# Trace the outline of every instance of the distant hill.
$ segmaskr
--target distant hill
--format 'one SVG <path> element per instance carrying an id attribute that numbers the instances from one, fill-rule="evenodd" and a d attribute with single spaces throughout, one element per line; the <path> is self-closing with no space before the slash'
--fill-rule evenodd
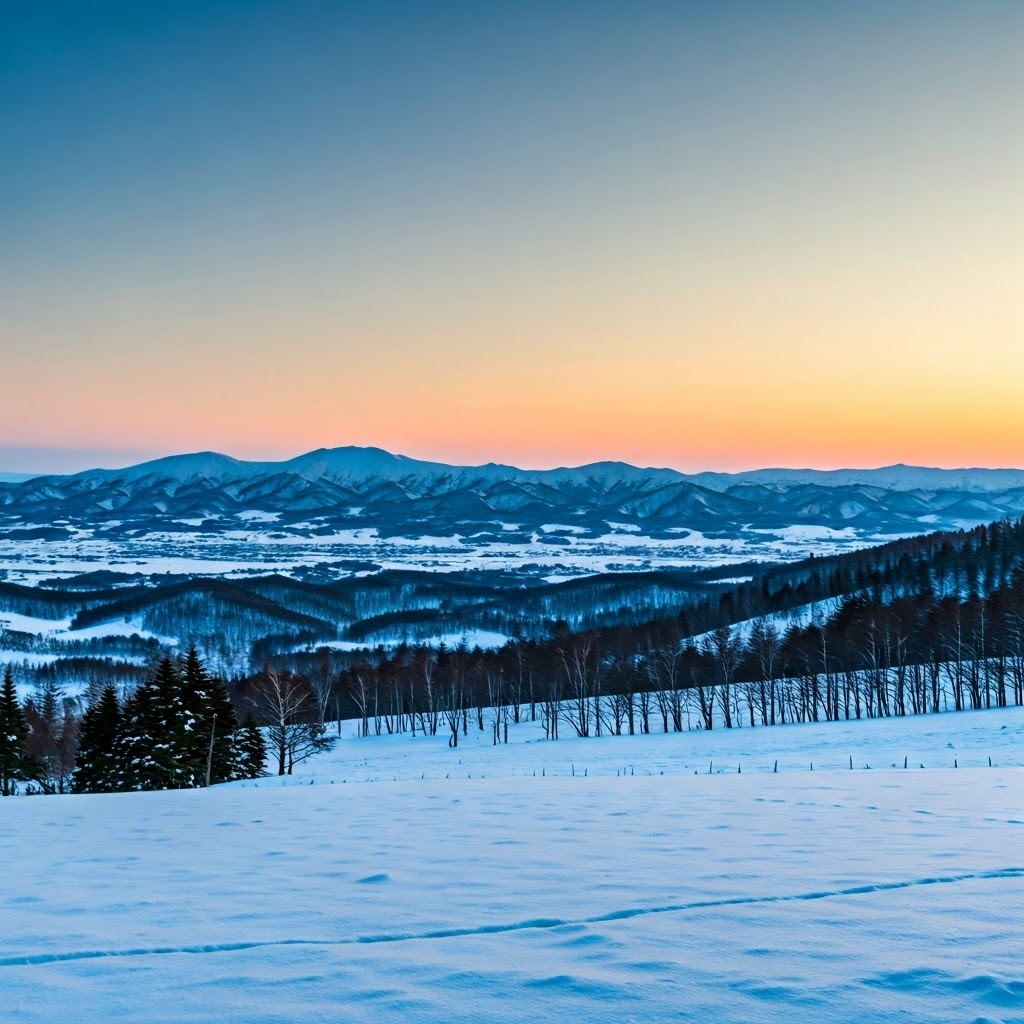
<path id="1" fill-rule="evenodd" d="M 281 462 L 249 462 L 210 452 L 172 456 L 121 469 L 100 469 L 0 483 L 0 527 L 48 527 L 58 521 L 84 528 L 115 521 L 114 530 L 150 531 L 175 521 L 203 521 L 205 532 L 238 529 L 240 517 L 250 529 L 293 529 L 315 518 L 318 530 L 372 528 L 384 536 L 458 536 L 512 528 L 528 532 L 563 523 L 580 535 L 601 536 L 610 526 L 665 538 L 685 530 L 720 531 L 822 527 L 887 534 L 963 528 L 1024 512 L 1024 471 L 1013 469 L 939 469 L 896 465 L 872 470 L 765 469 L 741 473 L 683 473 L 667 468 L 640 468 L 616 461 L 549 470 L 526 470 L 504 465 L 456 466 L 412 459 L 375 448 L 343 447 L 318 450 Z"/>

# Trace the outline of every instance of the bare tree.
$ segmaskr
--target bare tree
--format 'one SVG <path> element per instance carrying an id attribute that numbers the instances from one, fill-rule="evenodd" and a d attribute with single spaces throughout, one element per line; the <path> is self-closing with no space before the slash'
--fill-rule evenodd
<path id="1" fill-rule="evenodd" d="M 705 641 L 704 652 L 711 660 L 714 666 L 716 689 L 720 708 L 726 728 L 732 728 L 733 722 L 732 693 L 732 684 L 740 664 L 745 645 L 739 632 L 729 625 L 723 625 L 714 630 Z"/>
<path id="2" fill-rule="evenodd" d="M 311 685 L 315 702 L 318 723 L 325 728 L 328 710 L 334 710 L 338 736 L 341 735 L 340 709 L 337 698 L 338 681 L 341 674 L 341 668 L 327 650 L 323 650 L 317 673 L 311 679 Z"/>
<path id="3" fill-rule="evenodd" d="M 599 668 L 596 663 L 596 636 L 592 633 L 570 634 L 558 648 L 571 698 L 562 709 L 562 716 L 574 729 L 579 737 L 589 737 L 591 728 L 591 702 L 599 697 L 600 688 L 599 677 Z"/>
<path id="4" fill-rule="evenodd" d="M 422 696 L 422 702 L 419 712 L 420 726 L 424 734 L 436 735 L 440 715 L 438 703 L 439 697 L 437 679 L 437 661 L 431 649 L 425 646 L 414 651 L 413 670 L 419 676 L 421 683 L 420 691 Z M 410 673 L 411 679 L 416 677 Z"/>
<path id="5" fill-rule="evenodd" d="M 258 678 L 255 688 L 257 705 L 268 725 L 269 745 L 278 761 L 278 775 L 292 774 L 294 765 L 323 750 L 329 749 L 333 742 L 326 734 L 322 721 L 318 718 L 316 701 L 312 689 L 305 680 L 290 673 L 267 670 Z"/>

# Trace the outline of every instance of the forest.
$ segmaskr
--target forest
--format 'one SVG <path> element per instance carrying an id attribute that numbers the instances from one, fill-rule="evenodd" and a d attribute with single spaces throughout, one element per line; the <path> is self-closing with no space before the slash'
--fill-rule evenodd
<path id="1" fill-rule="evenodd" d="M 0 581 L 0 653 L 18 665 L 23 677 L 40 684 L 52 682 L 69 691 L 85 688 L 114 664 L 124 677 L 141 681 L 162 644 L 195 644 L 206 662 L 220 675 L 236 678 L 258 668 L 273 655 L 339 642 L 349 647 L 405 642 L 413 643 L 484 630 L 503 636 L 543 635 L 552 621 L 563 619 L 579 630 L 622 622 L 642 622 L 725 588 L 717 579 L 734 577 L 744 566 L 602 574 L 552 583 L 519 574 L 491 570 L 452 572 L 392 570 L 322 582 L 274 574 L 227 579 L 106 573 L 51 579 L 36 587 Z M 4 629 L 3 612 L 31 620 L 31 628 L 18 622 Z"/>
<path id="2" fill-rule="evenodd" d="M 1024 526 L 1005 521 L 964 533 L 931 535 L 864 551 L 770 570 L 758 578 L 641 624 L 575 631 L 564 621 L 552 622 L 545 637 L 516 639 L 497 650 L 402 645 L 396 649 L 345 653 L 327 649 L 273 658 L 267 668 L 304 682 L 338 718 L 360 718 L 364 732 L 435 731 L 446 722 L 454 746 L 473 719 L 481 729 L 487 716 L 499 740 L 506 724 L 524 713 L 543 717 L 549 739 L 566 726 L 577 736 L 740 726 L 912 714 L 1024 703 Z M 803 609 L 803 624 L 789 614 Z"/>
<path id="3" fill-rule="evenodd" d="M 542 634 L 513 639 L 498 649 L 404 643 L 392 648 L 341 650 L 326 646 L 269 655 L 258 670 L 222 679 L 210 671 L 194 644 L 179 656 L 165 650 L 151 660 L 140 682 L 98 669 L 81 701 L 66 696 L 56 681 L 44 679 L 21 701 L 9 666 L 0 701 L 0 786 L 5 795 L 19 789 L 36 793 L 197 786 L 262 774 L 266 766 L 281 775 L 331 743 L 331 723 L 355 718 L 363 736 L 411 732 L 445 736 L 453 749 L 470 729 L 489 730 L 494 744 L 507 742 L 509 726 L 528 718 L 543 722 L 545 737 L 619 735 L 911 715 L 1024 704 L 1024 521 L 1002 521 L 965 532 L 932 534 L 852 553 L 753 572 L 750 581 L 689 595 L 671 614 L 580 630 L 564 619 L 548 621 Z"/>

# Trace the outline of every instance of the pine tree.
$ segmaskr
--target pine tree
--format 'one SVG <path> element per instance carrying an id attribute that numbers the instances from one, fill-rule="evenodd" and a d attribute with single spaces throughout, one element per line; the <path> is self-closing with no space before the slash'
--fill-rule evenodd
<path id="1" fill-rule="evenodd" d="M 27 761 L 27 741 L 28 731 L 23 710 L 18 700 L 12 671 L 9 665 L 5 672 L 2 687 L 0 691 L 0 796 L 13 795 L 17 779 L 22 777 Z"/>
<path id="2" fill-rule="evenodd" d="M 182 757 L 192 775 L 189 785 L 199 786 L 205 784 L 211 737 L 214 741 L 214 757 L 223 743 L 217 739 L 220 733 L 225 739 L 229 737 L 234 722 L 215 720 L 217 712 L 213 696 L 214 682 L 198 654 L 196 647 L 193 643 L 180 663 L 181 687 L 181 723 L 185 736 L 185 746 Z M 216 781 L 227 781 L 221 777 Z"/>
<path id="3" fill-rule="evenodd" d="M 116 766 L 116 781 L 115 788 L 120 791 L 142 789 L 141 764 L 145 749 L 145 737 L 140 735 L 143 713 L 140 707 L 139 690 L 123 698 L 120 709 L 120 731 L 115 741 L 114 750 L 114 759 Z"/>
<path id="4" fill-rule="evenodd" d="M 61 718 L 62 718 L 61 709 L 63 701 L 63 693 L 55 683 L 51 681 L 43 687 L 42 698 L 39 704 L 39 713 L 48 734 L 52 737 L 59 735 Z"/>
<path id="5" fill-rule="evenodd" d="M 115 690 L 110 685 L 90 704 L 81 724 L 80 747 L 74 779 L 76 792 L 180 788 L 205 785 L 208 766 L 210 784 L 264 775 L 266 747 L 262 731 L 252 723 L 241 729 L 225 682 L 210 675 L 193 647 L 178 661 L 165 656 L 151 676 L 119 706 Z"/>
<path id="6" fill-rule="evenodd" d="M 79 736 L 79 746 L 73 784 L 75 792 L 113 792 L 123 788 L 124 776 L 121 761 L 122 752 L 121 745 L 123 726 L 122 710 L 113 685 L 107 685 L 102 691 L 98 699 L 88 707 L 82 719 Z"/>
<path id="7" fill-rule="evenodd" d="M 185 788 L 196 784 L 197 765 L 189 761 L 191 716 L 187 716 L 184 708 L 182 679 L 175 662 L 166 656 L 158 665 L 155 674 L 137 689 L 132 699 L 125 704 L 125 732 L 120 748 L 123 766 L 125 788 L 149 790 L 160 789 Z"/>
<path id="8" fill-rule="evenodd" d="M 238 745 L 240 757 L 241 778 L 260 778 L 266 775 L 267 745 L 262 731 L 250 717 L 239 732 Z"/>
<path id="9" fill-rule="evenodd" d="M 52 678 L 39 684 L 36 696 L 25 701 L 24 712 L 29 731 L 28 740 L 28 760 L 24 772 L 25 776 L 38 783 L 44 793 L 68 792 L 71 786 L 77 736 L 77 722 L 66 703 L 63 692 Z"/>
<path id="10" fill-rule="evenodd" d="M 226 684 L 220 678 L 213 678 L 209 686 L 211 717 L 206 726 L 209 735 L 213 735 L 213 748 L 210 760 L 210 783 L 215 784 L 245 778 L 242 754 L 238 744 L 239 724 Z M 209 757 L 209 744 L 206 751 Z"/>

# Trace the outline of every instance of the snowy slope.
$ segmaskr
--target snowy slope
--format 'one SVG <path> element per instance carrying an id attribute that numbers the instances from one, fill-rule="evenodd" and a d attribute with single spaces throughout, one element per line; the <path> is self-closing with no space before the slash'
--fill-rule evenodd
<path id="1" fill-rule="evenodd" d="M 5 1021 L 32 1024 L 72 1019 L 78 1024 L 282 1024 L 295 1021 L 541 1022 L 781 1021 L 814 1024 L 1023 1020 L 1021 907 L 1024 903 L 1022 770 L 984 767 L 688 775 L 514 776 L 278 787 L 4 801 L 0 823 L 0 1003 Z M 955 743 L 965 720 L 994 739 L 1024 725 L 1017 710 L 931 718 L 929 725 Z M 907 746 L 906 721 L 879 722 L 874 754 Z M 766 728 L 715 737 L 728 760 Z M 572 758 L 595 741 L 548 743 Z M 343 743 L 386 758 L 386 743 Z M 684 748 L 693 736 L 658 737 Z M 445 751 L 452 766 L 466 751 Z"/>
<path id="2" fill-rule="evenodd" d="M 509 744 L 491 745 L 491 711 L 485 712 L 485 729 L 482 733 L 472 724 L 454 752 L 448 748 L 445 727 L 435 736 L 387 735 L 356 738 L 355 722 L 342 723 L 343 737 L 331 751 L 295 766 L 294 775 L 232 785 L 289 786 L 526 776 L 560 777 L 580 775 L 612 777 L 711 774 L 847 771 L 873 771 L 904 767 L 933 769 L 957 766 L 961 769 L 993 765 L 1024 768 L 1024 709 L 1013 708 L 920 715 L 901 720 L 879 719 L 699 730 L 699 713 L 694 702 L 690 732 L 663 734 L 659 716 L 653 711 L 651 735 L 589 737 L 581 740 L 563 722 L 560 740 L 545 741 L 541 721 L 510 725 Z"/>

